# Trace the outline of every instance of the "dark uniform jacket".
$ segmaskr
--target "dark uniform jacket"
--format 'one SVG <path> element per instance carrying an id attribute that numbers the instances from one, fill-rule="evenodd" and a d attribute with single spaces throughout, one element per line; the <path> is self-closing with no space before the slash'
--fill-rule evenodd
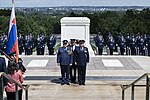
<path id="1" fill-rule="evenodd" d="M 5 62 L 5 58 L 1 57 L 0 58 L 0 72 L 4 72 L 7 73 L 6 63 Z"/>
<path id="2" fill-rule="evenodd" d="M 68 65 L 72 64 L 73 60 L 73 58 L 72 51 L 70 47 L 65 47 L 67 48 L 63 47 L 61 47 L 58 49 L 57 58 L 57 63 L 60 63 L 60 65 Z"/>
<path id="3" fill-rule="evenodd" d="M 86 66 L 87 64 L 88 61 L 89 63 L 89 55 L 88 48 L 87 47 L 83 47 L 83 50 L 81 47 L 77 47 L 76 50 L 76 61 L 78 66 Z"/>

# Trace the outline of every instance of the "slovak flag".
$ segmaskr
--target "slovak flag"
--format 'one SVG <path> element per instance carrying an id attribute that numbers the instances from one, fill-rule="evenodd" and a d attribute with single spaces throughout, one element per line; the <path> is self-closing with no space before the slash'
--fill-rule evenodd
<path id="1" fill-rule="evenodd" d="M 18 46 L 17 32 L 16 21 L 15 12 L 14 5 L 13 3 L 11 14 L 9 26 L 8 39 L 6 47 L 6 53 L 9 54 L 16 52 L 16 61 L 17 61 L 19 53 Z"/>

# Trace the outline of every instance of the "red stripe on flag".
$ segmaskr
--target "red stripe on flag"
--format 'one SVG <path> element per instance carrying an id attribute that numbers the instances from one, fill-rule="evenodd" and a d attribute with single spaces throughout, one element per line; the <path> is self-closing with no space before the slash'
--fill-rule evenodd
<path id="1" fill-rule="evenodd" d="M 14 24 L 16 24 L 16 19 L 13 19 L 12 22 Z"/>

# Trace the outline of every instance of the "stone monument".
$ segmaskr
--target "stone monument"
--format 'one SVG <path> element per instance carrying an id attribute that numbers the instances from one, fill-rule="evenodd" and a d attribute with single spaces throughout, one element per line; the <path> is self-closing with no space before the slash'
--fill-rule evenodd
<path id="1" fill-rule="evenodd" d="M 91 47 L 90 42 L 90 33 L 89 35 L 90 27 L 89 29 L 90 25 L 90 19 L 86 17 L 63 17 L 61 20 L 61 41 L 66 40 L 70 41 L 70 39 L 80 39 L 78 40 L 82 39 L 85 40 L 85 46 L 88 47 L 90 55 L 91 56 L 95 56 L 94 52 Z"/>

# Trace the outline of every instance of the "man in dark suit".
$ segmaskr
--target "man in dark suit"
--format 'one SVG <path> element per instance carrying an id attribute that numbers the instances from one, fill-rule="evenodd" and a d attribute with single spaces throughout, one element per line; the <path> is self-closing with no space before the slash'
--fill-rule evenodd
<path id="1" fill-rule="evenodd" d="M 79 85 L 85 85 L 85 81 L 86 71 L 86 66 L 89 61 L 89 55 L 88 48 L 84 46 L 85 41 L 84 40 L 80 40 L 79 42 L 79 46 L 80 47 L 76 48 L 76 59 L 75 60 L 78 67 L 78 77 Z"/>
<path id="2" fill-rule="evenodd" d="M 70 71 L 70 67 L 72 64 L 72 52 L 71 48 L 67 46 L 68 42 L 67 40 L 63 40 L 63 46 L 58 49 L 57 57 L 57 61 L 58 67 L 60 64 L 62 78 L 62 82 L 61 85 L 68 84 L 66 85 L 70 85 L 70 82 L 69 84 L 70 80 L 70 76 L 69 75 Z"/>
<path id="3" fill-rule="evenodd" d="M 77 47 L 75 41 L 77 40 L 73 39 L 69 39 L 71 40 L 71 45 L 70 46 L 72 51 L 73 57 L 73 62 L 71 67 L 70 65 L 70 75 L 71 83 L 76 83 L 76 68 L 77 66 L 75 64 L 75 59 L 76 55 L 75 52 Z"/>
<path id="4" fill-rule="evenodd" d="M 7 73 L 6 65 L 5 58 L 1 57 L 0 58 L 0 72 L 4 72 Z M 6 84 L 6 80 L 3 80 L 4 84 L 2 84 L 1 75 L 0 77 L 0 100 L 4 99 L 3 98 L 3 91 L 4 87 Z"/>

